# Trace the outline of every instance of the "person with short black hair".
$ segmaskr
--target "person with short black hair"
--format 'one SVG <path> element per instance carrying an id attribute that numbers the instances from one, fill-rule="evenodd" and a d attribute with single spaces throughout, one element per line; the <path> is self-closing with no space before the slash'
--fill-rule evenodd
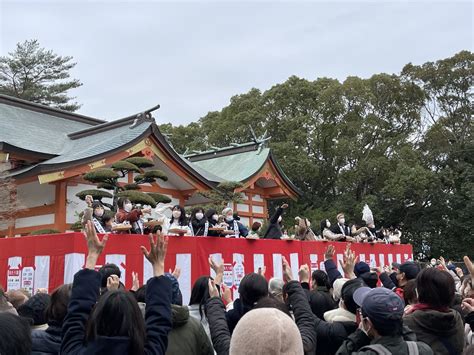
<path id="1" fill-rule="evenodd" d="M 262 275 L 255 273 L 248 273 L 241 280 L 238 291 L 241 297 L 234 301 L 234 308 L 226 313 L 226 317 L 230 333 L 232 333 L 234 329 L 241 317 L 250 310 L 252 309 L 256 302 L 257 302 L 262 298 L 268 296 L 268 284 L 266 279 Z"/>
<path id="2" fill-rule="evenodd" d="M 385 288 L 375 288 L 363 287 L 358 289 L 354 292 L 353 299 L 359 312 L 360 322 L 359 329 L 349 336 L 344 342 L 336 353 L 341 355 L 350 354 L 413 354 L 427 355 L 434 353 L 427 344 L 415 340 L 412 334 L 405 340 L 403 336 L 403 322 L 402 320 L 404 308 L 403 300 L 393 292 Z"/>
<path id="3" fill-rule="evenodd" d="M 32 344 L 29 324 L 26 320 L 11 313 L 4 312 L 0 314 L 0 354 L 11 355 L 31 355 L 31 348 Z"/>
<path id="4" fill-rule="evenodd" d="M 384 286 L 385 287 L 392 290 L 400 296 L 403 301 L 404 297 L 404 288 L 408 281 L 416 278 L 420 271 L 420 266 L 415 262 L 411 261 L 407 261 L 401 264 L 394 263 L 393 265 L 396 269 L 396 272 L 390 275 L 386 272 L 382 272 L 379 276 L 379 278 Z M 392 281 L 391 276 L 394 275 L 396 279 L 396 284 Z"/>
<path id="5" fill-rule="evenodd" d="M 330 293 L 331 286 L 327 275 L 324 271 L 320 270 L 315 270 L 312 274 L 312 289 L 308 295 L 309 301 L 312 311 L 318 318 L 323 319 L 326 312 L 334 309 L 336 305 Z"/>
<path id="6" fill-rule="evenodd" d="M 461 353 L 464 345 L 464 325 L 461 315 L 455 310 L 451 308 L 455 295 L 455 286 L 453 278 L 448 272 L 440 270 L 437 268 L 428 268 L 421 271 L 416 278 L 416 288 L 418 296 L 418 303 L 412 306 L 408 313 L 404 318 L 404 322 L 409 328 L 415 332 L 417 339 L 426 343 L 431 347 L 436 354 L 448 354 Z"/>
<path id="7" fill-rule="evenodd" d="M 67 312 L 67 308 L 71 293 L 72 284 L 64 284 L 52 292 L 51 297 L 51 301 L 45 313 L 48 326 L 45 330 L 32 330 L 32 355 L 58 354 L 60 350 L 61 340 L 61 328 Z"/>
<path id="8" fill-rule="evenodd" d="M 45 314 L 45 312 L 49 305 L 50 305 L 51 299 L 50 295 L 46 293 L 37 293 L 30 298 L 22 305 L 18 309 L 18 315 L 25 318 L 29 319 L 31 323 L 32 329 L 41 329 L 43 330 L 47 328 L 47 320 Z"/>

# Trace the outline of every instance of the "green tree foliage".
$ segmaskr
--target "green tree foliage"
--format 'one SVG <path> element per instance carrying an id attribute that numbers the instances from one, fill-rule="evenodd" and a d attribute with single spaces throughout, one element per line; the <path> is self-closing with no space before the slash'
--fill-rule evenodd
<path id="1" fill-rule="evenodd" d="M 84 174 L 83 178 L 88 181 L 97 184 L 97 187 L 112 191 L 112 193 L 100 190 L 89 190 L 81 191 L 75 195 L 81 199 L 84 200 L 87 195 L 91 195 L 93 199 L 98 200 L 113 210 L 116 210 L 116 203 L 119 197 L 127 197 L 132 203 L 148 205 L 155 207 L 159 202 L 166 203 L 172 202 L 170 198 L 164 195 L 157 193 L 145 193 L 141 191 L 140 185 L 146 183 L 154 183 L 159 179 L 163 181 L 167 180 L 166 174 L 159 170 L 143 170 L 154 165 L 152 161 L 142 157 L 133 157 L 113 163 L 110 168 L 103 168 L 94 170 L 88 173 Z M 134 177 L 135 183 L 129 184 L 120 184 L 119 179 L 128 175 L 128 173 L 141 173 Z M 108 204 L 103 202 L 102 198 L 112 198 L 114 203 Z"/>
<path id="2" fill-rule="evenodd" d="M 67 95 L 68 91 L 81 86 L 82 84 L 79 80 L 70 78 L 70 71 L 77 63 L 71 62 L 73 58 L 69 56 L 59 56 L 51 51 L 41 48 L 38 40 L 28 40 L 21 43 L 17 43 L 16 49 L 5 56 L 0 57 L 0 93 L 45 105 L 69 111 L 75 111 L 80 108 L 79 104 L 73 101 L 74 98 Z"/>
<path id="3" fill-rule="evenodd" d="M 200 207 L 207 209 L 212 208 L 217 210 L 219 212 L 226 207 L 229 202 L 239 203 L 242 201 L 242 197 L 240 193 L 235 190 L 243 186 L 240 182 L 230 181 L 225 181 L 218 184 L 214 190 L 198 192 L 195 194 L 204 197 L 210 201 Z"/>
<path id="4" fill-rule="evenodd" d="M 252 140 L 249 124 L 258 136 L 267 131 L 271 137 L 270 146 L 286 174 L 305 193 L 296 203 L 290 204 L 286 220 L 299 215 L 310 219 L 316 231 L 322 219 L 329 218 L 334 224 L 336 214 L 343 210 L 348 216 L 349 222 L 360 222 L 363 204 L 368 203 L 372 210 L 378 226 L 399 226 L 403 231 L 405 240 L 414 244 L 415 252 L 423 257 L 443 255 L 452 258 L 458 258 L 464 254 L 473 252 L 474 172 L 473 168 L 474 146 L 472 135 L 472 104 L 474 69 L 472 52 L 463 51 L 450 58 L 420 65 L 407 64 L 400 74 L 378 74 L 366 79 L 351 76 L 342 82 L 329 78 L 319 78 L 313 81 L 292 76 L 285 82 L 262 92 L 256 89 L 231 98 L 230 104 L 218 112 L 211 112 L 188 126 L 162 125 L 161 130 L 171 134 L 170 139 L 177 152 L 183 153 L 187 149 L 203 150 L 211 146 L 224 146 L 233 142 L 242 143 Z"/>

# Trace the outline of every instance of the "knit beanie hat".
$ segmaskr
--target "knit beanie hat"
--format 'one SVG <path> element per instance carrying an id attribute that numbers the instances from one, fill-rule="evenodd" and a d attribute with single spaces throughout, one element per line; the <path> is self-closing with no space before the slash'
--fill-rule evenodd
<path id="1" fill-rule="evenodd" d="M 341 298 L 341 292 L 343 285 L 350 279 L 346 278 L 339 278 L 335 280 L 333 284 L 333 291 L 332 296 L 333 294 L 333 298 L 337 303 Z"/>
<path id="2" fill-rule="evenodd" d="M 290 317 L 279 310 L 272 308 L 259 308 L 247 312 L 238 322 L 231 339 L 229 355 L 250 354 L 262 354 L 275 355 L 279 354 L 284 355 L 303 354 L 303 347 L 301 335 L 295 323 Z"/>
<path id="3" fill-rule="evenodd" d="M 43 293 L 38 293 L 33 296 L 26 302 L 18 308 L 18 314 L 23 317 L 31 319 L 34 326 L 39 325 L 46 324 L 47 320 L 45 314 L 46 309 L 49 305 L 51 301 L 50 295 Z"/>

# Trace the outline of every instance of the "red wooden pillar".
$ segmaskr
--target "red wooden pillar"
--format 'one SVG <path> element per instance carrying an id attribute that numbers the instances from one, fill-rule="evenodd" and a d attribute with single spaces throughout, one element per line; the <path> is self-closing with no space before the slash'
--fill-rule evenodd
<path id="1" fill-rule="evenodd" d="M 66 181 L 60 181 L 56 183 L 55 196 L 55 228 L 60 232 L 65 232 L 66 228 L 66 213 L 67 191 L 67 185 Z"/>

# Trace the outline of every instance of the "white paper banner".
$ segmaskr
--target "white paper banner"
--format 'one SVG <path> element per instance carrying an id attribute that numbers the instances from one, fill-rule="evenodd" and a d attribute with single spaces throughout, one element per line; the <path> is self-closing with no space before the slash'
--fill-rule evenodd
<path id="1" fill-rule="evenodd" d="M 40 288 L 44 288 L 49 290 L 49 280 L 50 260 L 50 256 L 35 256 L 35 268 L 34 289 L 35 291 Z"/>
<path id="2" fill-rule="evenodd" d="M 192 258 L 191 254 L 176 254 L 176 264 L 181 270 L 179 281 L 180 289 L 182 293 L 183 301 L 183 305 L 189 304 L 191 292 L 192 285 L 191 284 L 191 258 Z"/>
<path id="3" fill-rule="evenodd" d="M 264 265 L 264 255 L 262 254 L 254 254 L 254 272 L 257 273 L 258 273 L 258 269 L 260 268 L 264 269 L 262 268 L 266 265 Z"/>
<path id="4" fill-rule="evenodd" d="M 283 279 L 282 260 L 282 255 L 280 254 L 273 254 L 273 277 L 281 279 Z"/>
<path id="5" fill-rule="evenodd" d="M 74 274 L 80 270 L 82 269 L 85 264 L 85 254 L 79 253 L 72 253 L 70 254 L 66 254 L 65 256 L 64 279 L 64 283 L 72 283 L 74 278 Z"/>
<path id="6" fill-rule="evenodd" d="M 233 294 L 235 300 L 239 295 L 238 289 L 240 285 L 240 282 L 245 275 L 244 258 L 244 254 L 235 253 L 233 254 L 234 276 L 234 284 L 235 288 Z"/>
<path id="7" fill-rule="evenodd" d="M 121 273 L 120 277 L 120 281 L 124 284 L 125 284 L 126 276 L 126 271 L 124 267 L 125 265 L 126 267 L 126 255 L 122 254 L 109 254 L 105 256 L 105 262 L 109 264 L 115 264 L 119 268 Z"/>
<path id="8" fill-rule="evenodd" d="M 299 262 L 298 253 L 291 253 L 290 256 L 290 263 L 293 275 L 294 280 L 298 280 Z"/>
<path id="9" fill-rule="evenodd" d="M 151 264 L 146 258 L 147 257 L 143 256 L 143 284 L 146 284 L 149 279 L 153 277 L 153 268 Z"/>

